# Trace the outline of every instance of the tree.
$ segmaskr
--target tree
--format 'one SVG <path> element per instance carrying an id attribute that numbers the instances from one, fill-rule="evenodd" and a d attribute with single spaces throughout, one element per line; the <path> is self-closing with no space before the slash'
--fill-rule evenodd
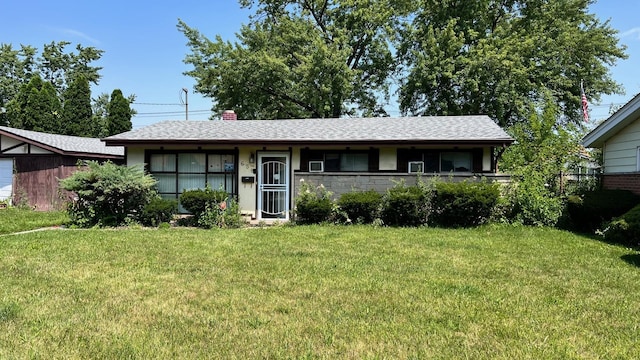
<path id="1" fill-rule="evenodd" d="M 129 100 L 124 97 L 120 89 L 116 89 L 112 92 L 110 100 L 107 106 L 107 116 L 106 118 L 107 132 L 106 136 L 110 136 L 131 130 L 132 126 L 131 120 L 132 114 L 132 110 L 130 109 Z"/>
<path id="2" fill-rule="evenodd" d="M 99 130 L 94 136 L 100 138 L 108 136 L 107 126 L 107 108 L 109 104 L 109 93 L 102 93 L 97 97 L 92 99 L 92 103 L 93 123 L 97 126 Z"/>
<path id="3" fill-rule="evenodd" d="M 549 90 L 559 103 L 562 116 L 557 119 L 563 122 L 579 122 L 581 118 L 580 81 L 584 80 L 588 97 L 598 102 L 600 95 L 618 92 L 622 89 L 611 77 L 607 67 L 626 56 L 608 22 L 600 22 L 587 8 L 594 0 L 446 0 L 442 1 L 422 0 L 412 23 L 404 28 L 398 48 L 398 55 L 406 70 L 406 75 L 401 82 L 399 92 L 400 109 L 404 113 L 427 115 L 487 114 L 503 126 L 527 121 L 529 104 L 540 101 Z"/>
<path id="4" fill-rule="evenodd" d="M 528 121 L 515 124 L 508 130 L 516 140 L 504 153 L 501 160 L 500 168 L 512 174 L 513 193 L 510 195 L 515 214 L 513 218 L 527 225 L 556 225 L 562 213 L 562 199 L 557 195 L 559 190 L 558 186 L 559 174 L 567 169 L 568 165 L 577 162 L 580 150 L 578 131 L 570 124 L 563 126 L 559 125 L 559 119 L 561 111 L 557 100 L 548 91 L 542 103 L 529 108 Z"/>
<path id="5" fill-rule="evenodd" d="M 240 118 L 253 119 L 339 117 L 343 115 L 385 115 L 384 106 L 388 101 L 390 76 L 396 69 L 390 40 L 397 23 L 410 12 L 411 1 L 369 0 L 240 0 L 242 7 L 257 5 L 258 11 L 251 23 L 241 28 L 237 43 L 224 42 L 219 36 L 213 42 L 180 20 L 177 27 L 187 38 L 191 52 L 184 61 L 195 68 L 185 73 L 197 79 L 196 91 L 214 99 L 213 111 L 220 112 L 225 109 L 234 109 Z"/>
<path id="6" fill-rule="evenodd" d="M 94 136 L 97 131 L 97 124 L 93 122 L 91 103 L 91 95 L 88 80 L 80 73 L 71 83 L 64 93 L 64 100 L 62 112 L 63 125 L 61 134 L 89 137 Z"/>
<path id="7" fill-rule="evenodd" d="M 97 84 L 100 78 L 99 72 L 101 67 L 92 66 L 91 63 L 100 59 L 103 51 L 92 47 L 75 46 L 76 52 L 70 52 L 65 49 L 71 43 L 62 41 L 44 45 L 41 56 L 37 57 L 38 51 L 35 47 L 22 45 L 19 49 L 14 49 L 11 44 L 0 44 L 0 125 L 8 125 L 16 127 L 20 121 L 10 118 L 11 114 L 27 111 L 33 112 L 36 110 L 20 109 L 17 98 L 22 86 L 29 83 L 33 76 L 38 75 L 43 82 L 47 84 L 47 92 L 51 93 L 51 89 L 60 102 L 63 94 L 75 76 L 83 75 L 90 83 Z M 59 133 L 59 127 L 55 127 L 54 131 Z M 43 86 L 38 86 L 39 92 Z M 26 106 L 23 101 L 20 106 Z"/>
<path id="8" fill-rule="evenodd" d="M 22 85 L 28 83 L 34 71 L 34 58 L 37 51 L 35 48 L 28 46 L 21 46 L 20 50 L 14 50 L 10 44 L 0 44 L 0 125 L 10 125 L 8 110 L 10 101 L 16 97 Z"/>
<path id="9" fill-rule="evenodd" d="M 55 90 L 51 84 L 47 82 L 43 82 L 39 76 L 35 74 L 27 84 L 22 85 L 17 95 L 13 101 L 8 104 L 7 113 L 7 118 L 12 120 L 9 125 L 19 128 L 29 130 L 45 132 L 56 132 L 60 129 L 61 105 Z"/>
<path id="10" fill-rule="evenodd" d="M 99 72 L 102 68 L 88 65 L 92 62 L 100 59 L 103 51 L 92 47 L 84 47 L 79 44 L 76 47 L 77 53 L 70 53 L 66 52 L 66 48 L 71 42 L 61 41 L 44 45 L 38 68 L 43 77 L 53 85 L 57 89 L 60 94 L 64 92 L 66 88 L 76 76 L 81 75 L 90 83 L 98 84 L 100 77 Z"/>

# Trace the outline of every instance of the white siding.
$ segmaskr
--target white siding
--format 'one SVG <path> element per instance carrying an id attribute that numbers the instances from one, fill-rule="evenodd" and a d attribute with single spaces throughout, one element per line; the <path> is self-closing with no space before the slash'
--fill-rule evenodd
<path id="1" fill-rule="evenodd" d="M 638 147 L 640 147 L 640 120 L 636 120 L 617 134 L 610 138 L 606 143 L 604 147 L 604 172 L 609 174 L 612 173 L 625 173 L 637 171 L 637 161 Z"/>
<path id="2" fill-rule="evenodd" d="M 12 197 L 12 193 L 13 166 L 13 158 L 0 158 L 0 201 L 5 200 Z"/>
<path id="3" fill-rule="evenodd" d="M 31 145 L 30 150 L 31 154 L 52 154 L 52 152 L 36 146 Z"/>
<path id="4" fill-rule="evenodd" d="M 254 172 L 256 168 L 257 157 L 256 152 L 262 149 L 256 147 L 252 148 L 246 148 L 244 147 L 239 149 L 238 162 L 238 196 L 239 206 L 243 214 L 250 214 L 255 217 L 256 200 L 257 176 Z M 254 183 L 243 183 L 239 180 L 244 176 L 249 176 L 254 178 Z M 299 149 L 294 149 L 293 153 L 298 155 L 295 156 L 297 163 L 292 163 L 292 166 L 297 166 L 299 167 Z M 253 154 L 254 158 L 253 164 L 250 160 L 251 154 Z"/>

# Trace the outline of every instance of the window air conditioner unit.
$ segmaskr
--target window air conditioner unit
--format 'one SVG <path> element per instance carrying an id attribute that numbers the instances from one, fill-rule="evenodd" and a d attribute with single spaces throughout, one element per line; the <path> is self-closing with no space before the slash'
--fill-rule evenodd
<path id="1" fill-rule="evenodd" d="M 324 172 L 323 161 L 309 161 L 309 172 Z"/>
<path id="2" fill-rule="evenodd" d="M 424 171 L 424 162 L 422 161 L 412 161 L 408 163 L 408 172 L 411 173 L 423 173 Z"/>

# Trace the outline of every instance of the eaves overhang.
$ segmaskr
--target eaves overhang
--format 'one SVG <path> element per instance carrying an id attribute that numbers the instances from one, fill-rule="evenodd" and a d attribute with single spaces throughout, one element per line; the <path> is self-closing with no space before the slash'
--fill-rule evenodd
<path id="1" fill-rule="evenodd" d="M 635 121 L 640 118 L 640 93 L 631 100 L 602 123 L 585 136 L 583 137 L 582 142 L 584 147 L 601 148 L 610 138 Z"/>

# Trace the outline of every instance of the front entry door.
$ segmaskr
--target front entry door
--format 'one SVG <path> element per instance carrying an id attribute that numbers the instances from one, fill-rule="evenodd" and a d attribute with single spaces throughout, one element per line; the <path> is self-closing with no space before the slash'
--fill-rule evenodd
<path id="1" fill-rule="evenodd" d="M 263 152 L 265 153 L 258 153 L 258 171 L 257 175 L 258 179 L 258 219 L 289 220 L 289 191 L 290 187 L 289 160 L 289 153 Z"/>

